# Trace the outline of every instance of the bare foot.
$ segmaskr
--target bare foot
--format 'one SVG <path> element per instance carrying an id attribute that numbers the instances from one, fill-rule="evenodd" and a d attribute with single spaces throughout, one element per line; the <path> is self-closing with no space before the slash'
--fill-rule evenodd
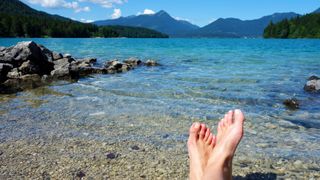
<path id="1" fill-rule="evenodd" d="M 190 172 L 189 176 L 190 180 L 201 180 L 203 176 L 204 168 L 206 167 L 208 159 L 212 152 L 215 145 L 215 136 L 211 133 L 209 128 L 207 128 L 205 124 L 195 123 L 190 127 L 189 134 L 188 145 L 188 149 L 190 161 Z"/>
<path id="2" fill-rule="evenodd" d="M 204 179 L 232 179 L 232 160 L 238 145 L 240 141 L 243 136 L 243 125 L 245 118 L 243 113 L 239 109 L 234 111 L 229 111 L 225 116 L 219 123 L 216 143 L 214 150 L 212 152 L 208 161 L 208 165 L 205 170 L 204 175 Z"/>

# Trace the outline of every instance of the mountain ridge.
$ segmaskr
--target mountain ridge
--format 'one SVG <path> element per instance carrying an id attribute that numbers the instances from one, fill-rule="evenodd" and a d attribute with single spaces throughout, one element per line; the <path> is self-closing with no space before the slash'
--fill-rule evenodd
<path id="1" fill-rule="evenodd" d="M 160 10 L 160 11 L 154 14 L 150 14 L 134 15 L 126 17 L 121 17 L 117 19 L 112 19 L 97 21 L 94 22 L 94 24 L 99 26 L 110 25 L 122 25 L 139 27 L 143 27 L 152 29 L 169 35 L 174 36 L 178 34 L 185 33 L 199 28 L 199 26 L 197 26 L 187 21 L 183 20 L 178 20 L 174 18 L 164 10 Z"/>
<path id="2" fill-rule="evenodd" d="M 220 18 L 213 22 L 201 28 L 190 33 L 184 36 L 203 37 L 240 37 L 238 38 L 244 37 L 255 38 L 263 36 L 263 32 L 270 22 L 278 22 L 284 19 L 290 19 L 300 15 L 292 12 L 286 13 L 275 13 L 271 15 L 261 17 L 261 18 L 250 20 L 243 20 L 236 18 Z"/>
<path id="3" fill-rule="evenodd" d="M 168 36 L 162 33 L 152 30 L 141 27 L 112 26 L 99 27 L 92 24 L 79 22 L 68 18 L 57 15 L 52 15 L 45 12 L 39 11 L 32 8 L 22 2 L 18 0 L 0 0 L 0 37 L 65 37 L 69 38 L 71 37 L 75 38 L 84 37 L 107 37 L 105 38 L 114 37 L 143 38 L 167 38 Z"/>
<path id="4" fill-rule="evenodd" d="M 117 19 L 111 19 L 99 21 L 95 21 L 94 24 L 101 26 L 106 25 L 121 25 L 143 27 L 149 28 L 169 35 L 172 37 L 230 37 L 234 38 L 249 37 L 262 37 L 264 29 L 266 28 L 271 21 L 275 23 L 285 19 L 290 19 L 300 15 L 294 12 L 280 13 L 275 13 L 271 15 L 264 16 L 260 18 L 256 19 L 248 20 L 243 20 L 236 18 L 220 18 L 213 22 L 205 26 L 201 27 L 194 25 L 188 21 L 182 20 L 178 20 L 170 16 L 170 14 L 163 10 L 161 10 L 154 14 L 133 15 L 126 17 L 121 17 Z M 176 23 L 179 23 L 178 28 Z"/>
<path id="5" fill-rule="evenodd" d="M 0 3 L 0 8 L 2 13 L 6 13 L 22 15 L 33 16 L 39 16 L 50 17 L 55 18 L 61 20 L 71 20 L 71 19 L 55 14 L 51 14 L 41 11 L 34 9 L 25 4 L 19 0 L 1 0 Z M 13 8 L 14 7 L 16 8 Z"/>

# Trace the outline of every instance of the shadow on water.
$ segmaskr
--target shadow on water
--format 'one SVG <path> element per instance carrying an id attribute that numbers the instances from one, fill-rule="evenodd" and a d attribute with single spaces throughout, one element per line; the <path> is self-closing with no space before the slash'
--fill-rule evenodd
<path id="1" fill-rule="evenodd" d="M 254 180 L 258 179 L 263 180 L 273 180 L 277 179 L 277 175 L 274 173 L 252 173 L 245 176 L 246 177 L 240 176 L 236 176 L 232 178 L 235 180 Z"/>

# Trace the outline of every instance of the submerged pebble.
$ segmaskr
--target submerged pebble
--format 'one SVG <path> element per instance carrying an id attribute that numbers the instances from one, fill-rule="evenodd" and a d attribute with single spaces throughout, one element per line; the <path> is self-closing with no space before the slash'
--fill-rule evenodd
<path id="1" fill-rule="evenodd" d="M 114 153 L 107 153 L 106 156 L 108 159 L 114 159 L 118 157 L 118 154 Z"/>

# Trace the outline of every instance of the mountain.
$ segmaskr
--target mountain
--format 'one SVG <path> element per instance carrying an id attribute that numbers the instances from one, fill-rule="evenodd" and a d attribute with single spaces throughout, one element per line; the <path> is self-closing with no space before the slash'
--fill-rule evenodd
<path id="1" fill-rule="evenodd" d="M 199 37 L 262 37 L 264 29 L 265 29 L 271 21 L 275 23 L 285 19 L 290 19 L 299 16 L 298 14 L 291 12 L 289 13 L 276 13 L 272 15 L 253 20 L 242 20 L 235 18 L 227 18 L 225 19 L 221 18 L 205 26 L 186 35 L 186 36 Z"/>
<path id="2" fill-rule="evenodd" d="M 70 19 L 57 15 L 52 15 L 45 12 L 35 10 L 30 7 L 22 2 L 18 0 L 1 0 L 0 3 L 0 13 L 6 13 L 18 15 L 32 16 L 37 17 L 41 16 L 44 17 L 48 17 L 61 20 L 70 20 Z"/>
<path id="3" fill-rule="evenodd" d="M 169 36 L 149 29 L 135 27 L 113 26 L 98 27 L 98 26 L 91 24 L 83 23 L 76 21 L 57 15 L 53 15 L 40 11 L 31 8 L 25 4 L 18 0 L 0 0 L 0 37 L 118 37 L 141 38 L 165 38 Z"/>
<path id="4" fill-rule="evenodd" d="M 98 21 L 97 21 L 93 23 L 100 26 L 109 25 L 119 25 L 130 26 L 143 27 L 151 29 L 167 34 L 171 36 L 179 36 L 179 34 L 183 34 L 188 32 L 199 28 L 199 27 L 188 22 L 189 21 L 178 20 L 172 17 L 166 12 L 162 10 L 154 14 L 148 15 L 139 15 L 135 16 L 121 17 L 117 19 L 114 19 Z"/>
<path id="5" fill-rule="evenodd" d="M 280 22 L 273 24 L 275 23 L 270 23 L 268 27 L 267 26 L 264 32 L 264 37 L 267 38 L 320 38 L 320 13 L 312 13 L 301 16 L 288 20 L 284 20 Z"/>
<path id="6" fill-rule="evenodd" d="M 320 8 L 319 8 L 312 13 L 320 13 Z"/>

